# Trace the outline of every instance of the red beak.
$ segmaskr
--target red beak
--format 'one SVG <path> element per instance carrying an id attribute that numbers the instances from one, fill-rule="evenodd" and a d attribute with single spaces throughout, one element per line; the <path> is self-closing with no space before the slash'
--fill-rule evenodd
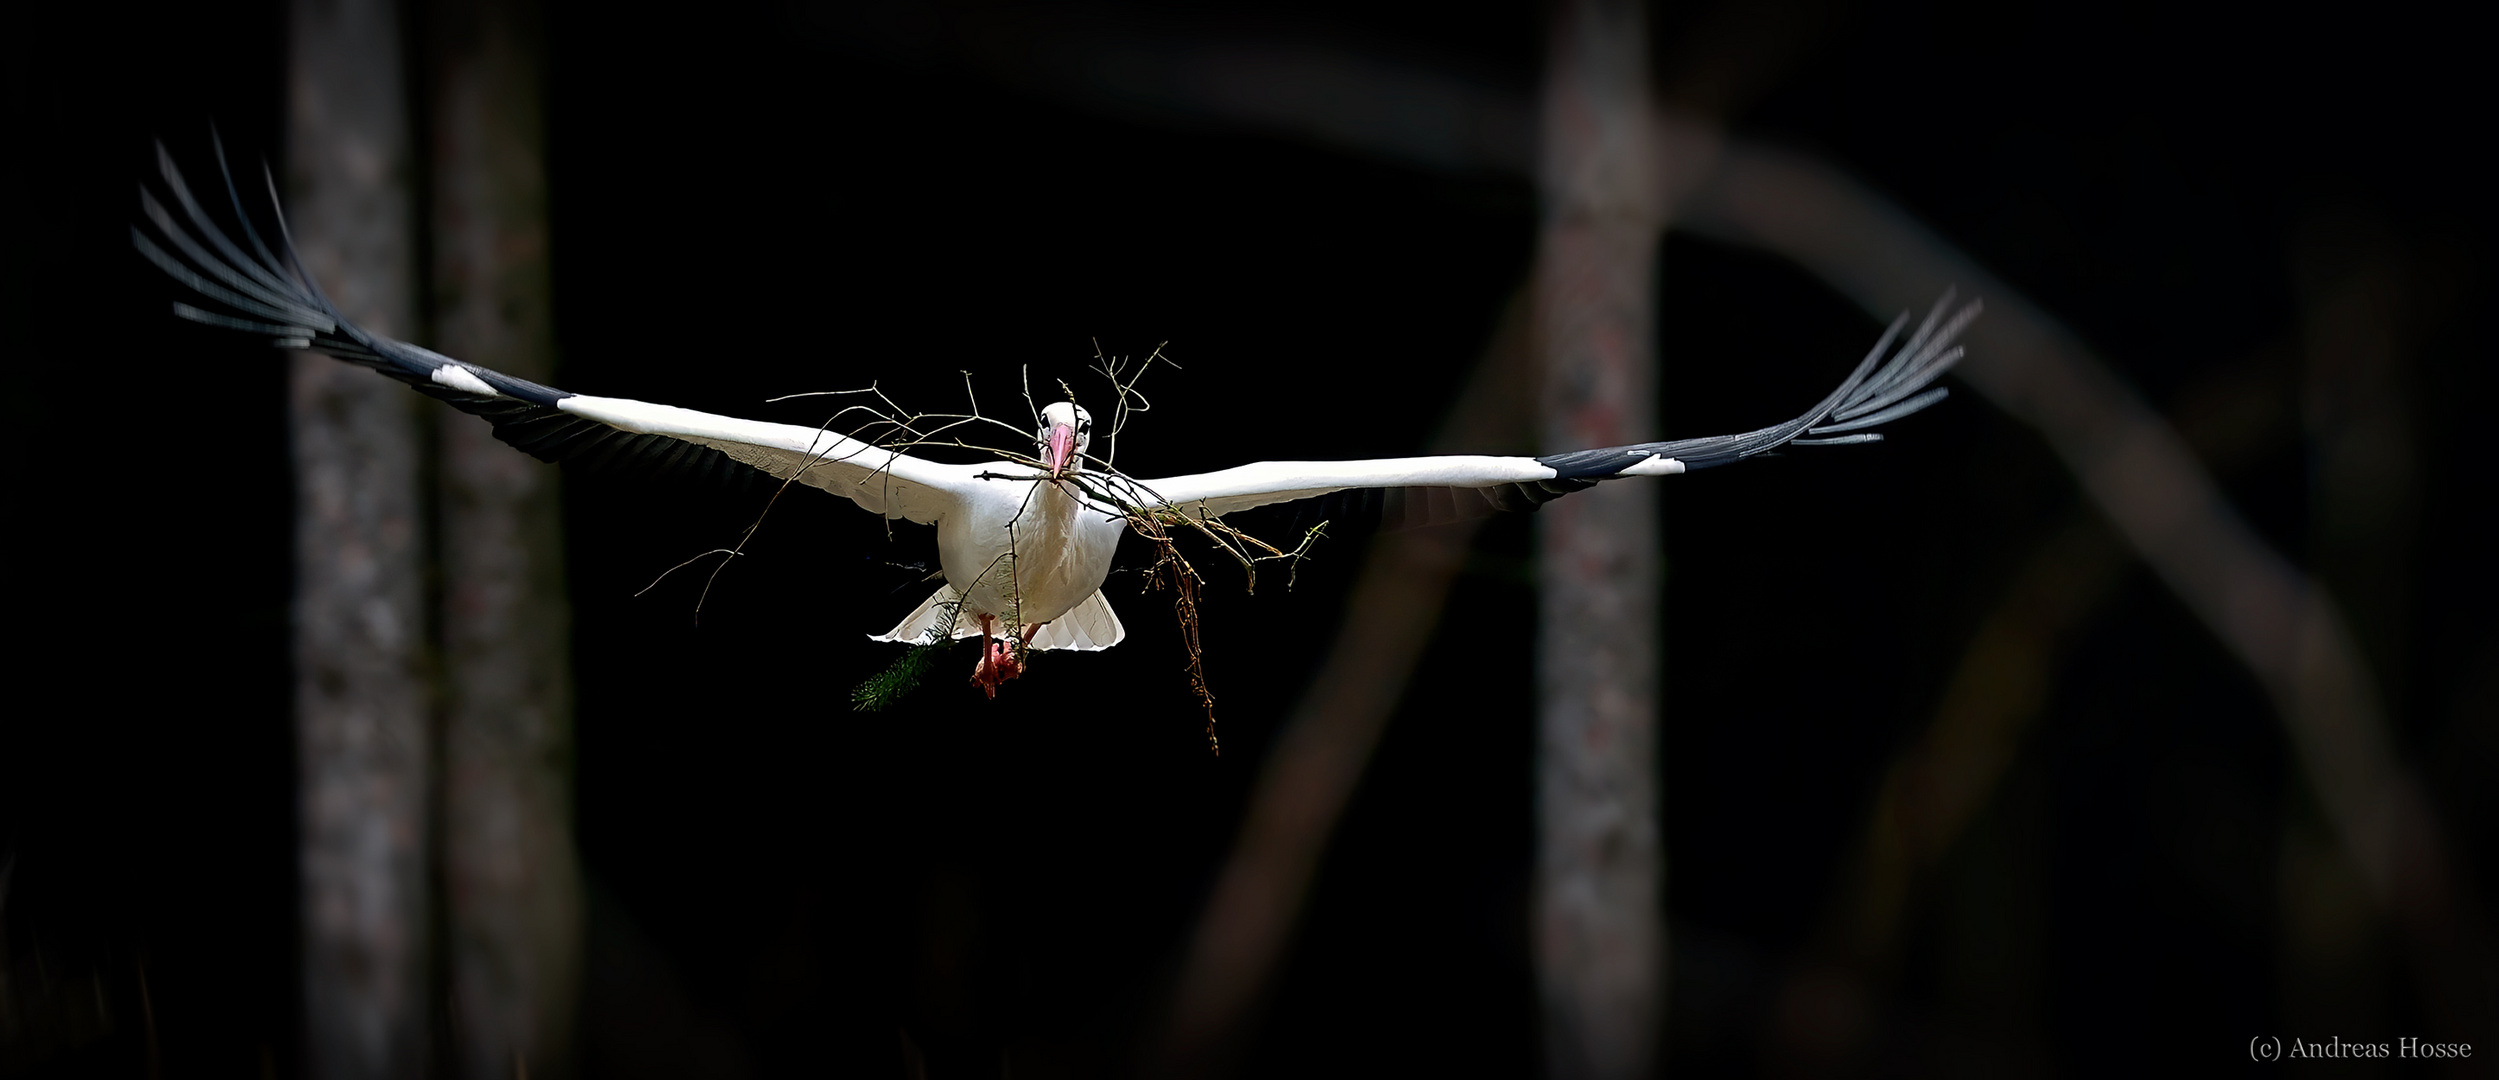
<path id="1" fill-rule="evenodd" d="M 1048 434 L 1045 461 L 1051 476 L 1059 476 L 1070 466 L 1075 455 L 1076 434 L 1072 426 L 1064 424 L 1054 424 Z"/>

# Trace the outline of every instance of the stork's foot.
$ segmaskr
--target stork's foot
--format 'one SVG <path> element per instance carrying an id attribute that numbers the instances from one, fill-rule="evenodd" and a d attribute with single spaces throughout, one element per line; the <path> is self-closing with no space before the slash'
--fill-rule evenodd
<path id="1" fill-rule="evenodd" d="M 984 641 L 983 655 L 976 665 L 971 681 L 982 688 L 988 697 L 994 699 L 998 686 L 1004 682 L 1019 677 L 1022 669 L 1019 644 L 1011 639 L 989 639 Z"/>
<path id="2" fill-rule="evenodd" d="M 994 699 L 997 687 L 1005 681 L 1019 677 L 1023 669 L 1022 654 L 1044 624 L 1037 623 L 1026 627 L 1019 637 L 992 637 L 993 625 L 984 617 L 981 659 L 977 662 L 971 681 L 982 688 L 989 698 Z"/>

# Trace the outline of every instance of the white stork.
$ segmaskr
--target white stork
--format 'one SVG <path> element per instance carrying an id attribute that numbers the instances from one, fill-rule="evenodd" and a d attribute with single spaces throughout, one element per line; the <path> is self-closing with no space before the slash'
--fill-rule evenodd
<path id="1" fill-rule="evenodd" d="M 280 219 L 275 251 L 254 229 L 226 173 L 225 190 L 249 253 L 208 216 L 160 146 L 161 175 L 181 220 L 143 186 L 141 210 L 157 232 L 133 225 L 136 249 L 213 308 L 177 301 L 173 311 L 188 320 L 265 336 L 281 347 L 314 349 L 373 369 L 491 423 L 498 438 L 546 461 L 598 462 L 640 459 L 671 467 L 745 466 L 849 498 L 872 513 L 936 527 L 944 585 L 878 640 L 915 643 L 978 636 L 984 640 L 973 678 L 990 694 L 1022 670 L 1024 649 L 1105 650 L 1126 636 L 1101 590 L 1132 512 L 1209 519 L 1234 511 L 1354 489 L 1386 489 L 1392 515 L 1439 519 L 1478 510 L 1525 510 L 1605 480 L 1675 474 L 1738 461 L 1787 445 L 1830 445 L 1880 440 L 1869 428 L 1923 409 L 1947 395 L 1930 384 L 1962 355 L 1954 340 L 1979 309 L 1977 302 L 1953 311 L 1949 293 L 1895 351 L 1908 315 L 1898 317 L 1840 387 L 1796 419 L 1752 432 L 1527 457 L 1455 455 L 1347 461 L 1267 461 L 1201 474 L 1139 481 L 1089 458 L 1092 417 L 1071 401 L 1041 408 L 1033 458 L 967 465 L 934 462 L 818 428 L 748 420 L 622 398 L 575 394 L 523 380 L 367 331 L 345 319 L 303 271 Z"/>

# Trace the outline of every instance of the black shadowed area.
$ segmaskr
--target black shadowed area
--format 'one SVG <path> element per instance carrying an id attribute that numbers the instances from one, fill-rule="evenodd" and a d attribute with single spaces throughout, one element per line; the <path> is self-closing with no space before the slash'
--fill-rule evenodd
<path id="1" fill-rule="evenodd" d="M 2489 1013 L 2489 894 L 2499 873 L 2499 549 L 2476 439 L 2491 395 L 2492 226 L 2466 33 L 2429 8 L 2375 8 L 2319 22 L 2210 12 L 1797 2 L 1657 7 L 1650 60 L 1661 101 L 1745 141 L 1843 169 L 2005 282 L 1971 333 L 2027 308 L 2072 333 L 2179 438 L 2250 533 L 2345 615 L 2391 750 L 2437 829 L 2456 923 L 2426 923 L 2355 870 L 2269 688 L 2145 560 L 2037 428 L 1951 374 L 1949 399 L 1897 419 L 1918 388 L 1859 368 L 1887 322 L 1802 264 L 1717 229 L 1669 230 L 1659 264 L 1660 439 L 1719 465 L 1659 483 L 1665 540 L 1662 779 L 1670 981 L 1661 1060 L 1676 1075 L 2108 1073 L 2156 1060 L 2208 1071 L 2246 1060 L 2248 1037 L 2499 1044 Z M 1531 149 L 1542 9 L 1320 4 L 724 3 L 650 13 L 558 0 L 547 7 L 545 80 L 557 387 L 810 426 L 841 406 L 792 394 L 875 387 L 915 410 L 981 409 L 1027 427 L 1024 389 L 1107 413 L 1094 357 L 1165 354 L 1116 450 L 1133 475 L 1426 452 L 1527 279 L 1538 224 Z M 1197 547 L 1201 645 L 1224 752 L 1210 754 L 1169 592 L 1151 591 L 1137 539 L 1107 586 L 1130 639 L 1105 653 L 1044 653 L 988 702 L 955 649 L 892 708 L 855 712 L 852 693 L 902 654 L 870 640 L 928 595 L 932 534 L 756 474 L 673 458 L 641 468 L 563 468 L 585 950 L 576 1050 L 580 1076 L 1124 1076 L 1146 1068 L 1191 935 L 1265 760 L 1331 646 L 1376 523 L 1473 509 L 1353 499 L 1306 560 L 1258 579 Z M 215 211 L 213 124 L 246 200 L 284 147 L 281 4 L 21 4 L 0 15 L 10 113 L 0 325 L 16 625 L 0 732 L 0 1077 L 302 1074 L 288 622 L 292 535 L 283 353 L 171 311 L 178 289 L 129 239 L 163 147 Z M 1322 854 L 1299 921 L 1229 1062 L 1240 1076 L 1529 1075 L 1541 1066 L 1528 929 L 1536 602 L 1529 518 L 1502 514 L 1465 551 L 1437 630 Z M 483 421 L 539 457 L 676 450 L 573 428 L 516 380 Z M 364 359 L 444 399 L 423 350 Z M 1499 444 L 1586 478 L 1624 465 Z M 1311 522 L 1281 515 L 1258 534 L 1289 550 Z M 1882 420 L 1880 443 L 1763 447 L 1849 437 Z M 1412 95 L 1360 91 L 1381 70 Z"/>

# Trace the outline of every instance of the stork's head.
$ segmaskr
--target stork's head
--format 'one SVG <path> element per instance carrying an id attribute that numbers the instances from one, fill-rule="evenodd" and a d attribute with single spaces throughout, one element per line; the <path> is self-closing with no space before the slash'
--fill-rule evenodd
<path id="1" fill-rule="evenodd" d="M 1041 410 L 1041 424 L 1036 436 L 1040 457 L 1052 475 L 1058 475 L 1075 466 L 1090 444 L 1091 420 L 1089 413 L 1073 403 L 1061 401 L 1050 405 Z"/>

